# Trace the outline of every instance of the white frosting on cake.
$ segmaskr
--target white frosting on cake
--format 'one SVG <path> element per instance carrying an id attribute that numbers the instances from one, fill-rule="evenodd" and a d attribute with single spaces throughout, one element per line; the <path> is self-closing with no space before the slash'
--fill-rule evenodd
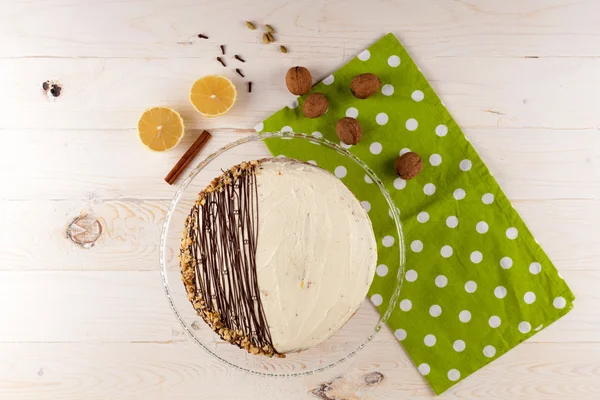
<path id="1" fill-rule="evenodd" d="M 340 180 L 328 172 L 315 166 L 292 161 L 278 160 L 269 160 L 262 162 L 257 170 L 259 231 L 256 259 L 261 298 L 275 349 L 281 353 L 310 348 L 325 340 L 339 330 L 356 311 L 364 299 L 373 279 L 377 258 L 377 247 L 371 223 L 365 211 L 356 198 Z"/>

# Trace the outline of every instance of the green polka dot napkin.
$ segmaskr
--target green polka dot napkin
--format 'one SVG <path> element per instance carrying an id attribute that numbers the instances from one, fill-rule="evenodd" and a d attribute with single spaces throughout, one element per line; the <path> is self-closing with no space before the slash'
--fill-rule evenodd
<path id="1" fill-rule="evenodd" d="M 345 116 L 356 117 L 363 129 L 363 140 L 355 146 L 345 146 L 372 169 L 387 187 L 401 213 L 406 243 L 406 273 L 399 304 L 387 323 L 434 391 L 439 394 L 563 316 L 571 309 L 574 296 L 445 107 L 400 43 L 392 34 L 388 34 L 337 71 L 313 87 L 313 91 L 324 93 L 329 100 L 329 111 L 316 120 L 304 117 L 301 110 L 304 96 L 296 103 L 277 112 L 258 126 L 257 131 L 292 131 L 310 134 L 340 143 L 335 134 L 336 121 Z M 375 280 L 368 295 L 382 313 L 393 290 L 399 262 L 397 248 L 398 242 L 385 200 L 377 192 L 371 180 L 355 166 L 308 141 L 295 140 L 267 142 L 271 153 L 311 162 L 333 172 L 354 192 L 370 215 L 379 243 L 379 257 Z M 379 93 L 365 100 L 354 98 L 349 89 L 352 78 L 359 73 L 375 73 L 383 83 Z M 394 160 L 406 151 L 416 151 L 423 159 L 423 171 L 415 178 L 406 182 L 395 175 Z"/>

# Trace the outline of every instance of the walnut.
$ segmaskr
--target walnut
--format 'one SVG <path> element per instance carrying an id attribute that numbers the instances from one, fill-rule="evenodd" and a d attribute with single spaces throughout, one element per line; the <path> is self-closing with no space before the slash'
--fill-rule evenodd
<path id="1" fill-rule="evenodd" d="M 420 172 L 422 168 L 422 162 L 421 158 L 417 153 L 413 152 L 408 152 L 399 157 L 398 158 L 395 163 L 395 169 L 397 173 L 401 178 L 405 180 L 409 180 L 417 176 Z"/>
<path id="2" fill-rule="evenodd" d="M 358 143 L 362 138 L 362 131 L 361 127 L 359 123 L 355 118 L 346 117 L 339 120 L 336 125 L 336 133 L 339 139 L 345 144 L 350 145 L 354 145 Z"/>
<path id="3" fill-rule="evenodd" d="M 351 86 L 351 91 L 355 97 L 361 99 L 365 99 L 371 96 L 376 93 L 379 89 L 381 83 L 379 79 L 376 75 L 369 73 L 357 75 L 352 81 Z"/>
<path id="4" fill-rule="evenodd" d="M 305 67 L 297 66 L 289 69 L 286 75 L 286 84 L 288 89 L 292 94 L 297 95 L 303 95 L 309 92 L 312 85 L 312 77 L 309 71 Z"/>
<path id="5" fill-rule="evenodd" d="M 319 93 L 310 93 L 307 97 L 303 104 L 302 109 L 304 115 L 309 118 L 317 118 L 323 115 L 327 111 L 328 107 L 328 103 L 327 99 L 323 94 Z"/>

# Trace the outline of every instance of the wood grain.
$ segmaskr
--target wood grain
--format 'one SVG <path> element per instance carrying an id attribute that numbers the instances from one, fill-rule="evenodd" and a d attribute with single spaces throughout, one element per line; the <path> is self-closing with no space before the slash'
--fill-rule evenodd
<path id="1" fill-rule="evenodd" d="M 291 2 L 275 0 L 257 6 L 251 1 L 222 0 L 218 2 L 185 0 L 166 2 L 153 0 L 142 8 L 139 0 L 94 3 L 93 13 L 88 3 L 75 0 L 49 1 L 35 0 L 24 2 L 2 2 L 0 11 L 5 18 L 0 30 L 5 42 L 0 51 L 2 57 L 178 58 L 215 58 L 218 51 L 218 45 L 224 43 L 235 49 L 271 62 L 278 49 L 262 46 L 260 31 L 250 32 L 243 21 L 251 19 L 258 25 L 268 23 L 276 27 L 278 40 L 291 48 L 287 57 L 295 60 L 324 59 L 334 64 L 357 52 L 382 34 L 391 31 L 400 35 L 403 41 L 423 59 L 438 57 L 474 56 L 490 58 L 507 57 L 598 56 L 600 49 L 596 2 L 591 0 L 573 2 L 569 0 L 485 1 L 462 0 L 440 3 L 434 0 L 422 0 L 416 4 L 410 0 L 372 0 L 366 8 L 361 0 L 330 1 L 306 0 Z M 200 32 L 211 36 L 209 41 L 200 40 L 195 36 Z M 59 24 L 69 17 L 70 24 Z"/>
<path id="2" fill-rule="evenodd" d="M 375 371 L 381 372 L 386 377 L 375 389 L 363 392 L 365 399 L 429 399 L 434 397 L 430 389 L 399 346 L 391 347 L 385 343 L 374 343 L 348 363 L 325 373 L 300 379 L 284 379 L 261 378 L 237 372 L 224 366 L 188 343 L 160 344 L 0 344 L 0 397 L 8 399 L 30 400 L 81 399 L 83 393 L 88 400 L 113 399 L 138 399 L 155 400 L 167 398 L 190 399 L 262 399 L 266 400 L 315 398 L 308 392 L 342 374 L 353 380 Z M 472 399 L 526 399 L 555 400 L 574 399 L 589 400 L 596 399 L 600 386 L 600 344 L 552 344 L 526 343 L 519 346 L 519 350 L 510 352 L 438 398 L 443 399 L 467 398 Z M 355 381 L 346 387 L 348 396 L 359 382 Z"/>
<path id="3" fill-rule="evenodd" d="M 244 63 L 247 80 L 224 70 L 220 64 L 204 59 L 130 59 L 80 58 L 65 60 L 61 58 L 34 58 L 0 59 L 0 82 L 4 90 L 3 115 L 0 125 L 1 130 L 45 129 L 77 129 L 82 130 L 135 129 L 140 116 L 145 109 L 155 106 L 169 106 L 180 112 L 188 128 L 209 129 L 224 127 L 245 129 L 252 128 L 258 123 L 293 100 L 284 85 L 285 72 L 296 62 L 278 57 L 268 62 Z M 421 69 L 462 128 L 509 128 L 577 130 L 597 130 L 600 125 L 600 116 L 595 112 L 600 104 L 600 99 L 595 89 L 600 85 L 600 58 L 509 58 L 500 62 L 493 58 L 433 58 L 419 62 Z M 228 73 L 239 90 L 236 104 L 225 117 L 214 119 L 202 118 L 193 108 L 188 99 L 191 86 L 200 76 L 214 73 Z M 321 58 L 311 58 L 302 63 L 312 71 L 314 79 L 320 80 L 344 64 Z M 49 79 L 58 80 L 62 87 L 61 97 L 50 100 L 42 94 L 41 83 Z M 254 82 L 252 94 L 242 89 L 248 79 Z M 344 56 L 345 60 L 358 54 L 353 52 Z"/>
<path id="4" fill-rule="evenodd" d="M 129 198 L 118 200 L 107 200 L 91 198 L 87 200 L 0 200 L 0 209 L 4 212 L 2 236 L 0 243 L 0 271 L 49 271 L 54 270 L 77 271 L 157 271 L 159 256 L 159 243 L 162 226 L 170 200 L 141 200 Z M 513 204 L 560 271 L 596 271 L 600 252 L 597 244 L 597 237 L 589 234 L 600 227 L 600 200 L 585 200 L 556 199 L 552 200 L 517 200 Z M 92 249 L 85 249 L 69 240 L 65 233 L 68 223 L 80 215 L 91 215 L 98 219 L 103 227 L 103 234 Z M 169 248 L 166 260 L 172 263 L 175 259 L 177 248 Z M 565 234 L 572 240 L 564 241 Z M 28 230 L 22 227 L 35 227 Z M 163 182 L 160 186 L 168 186 Z"/>
<path id="5" fill-rule="evenodd" d="M 162 179 L 201 132 L 191 131 L 174 150 L 164 153 L 154 153 L 147 150 L 140 144 L 135 131 L 35 130 L 8 132 L 12 146 L 0 146 L 0 161 L 8 166 L 3 172 L 4 185 L 0 198 L 12 200 L 48 199 L 53 200 L 73 199 L 86 200 L 92 204 L 107 199 L 171 199 L 177 188 L 164 184 Z M 565 132 L 549 130 L 489 129 L 468 129 L 466 134 L 511 200 L 586 199 L 600 198 L 600 135 L 594 131 L 579 131 Z M 198 155 L 200 160 L 230 142 L 248 134 L 230 130 L 215 130 L 211 139 Z M 270 155 L 263 146 L 256 145 L 248 158 Z M 18 174 L 8 173 L 11 168 L 18 168 Z M 399 148 L 403 147 L 399 138 Z"/>
<path id="6" fill-rule="evenodd" d="M 0 303 L 5 305 L 0 316 L 0 343 L 34 343 L 38 342 L 57 343 L 66 342 L 83 343 L 155 342 L 166 343 L 188 340 L 175 318 L 165 297 L 159 272 L 155 271 L 66 271 L 0 272 Z M 600 308 L 600 295 L 597 291 L 600 281 L 600 271 L 562 271 L 577 297 L 576 308 L 550 328 L 531 338 L 530 342 L 599 342 L 597 333 L 600 329 L 596 310 Z M 376 341 L 386 341 L 392 349 L 399 346 L 395 338 L 387 329 L 376 337 Z M 369 321 L 373 313 L 364 313 L 364 321 Z M 359 312 L 356 318 L 363 318 Z"/>

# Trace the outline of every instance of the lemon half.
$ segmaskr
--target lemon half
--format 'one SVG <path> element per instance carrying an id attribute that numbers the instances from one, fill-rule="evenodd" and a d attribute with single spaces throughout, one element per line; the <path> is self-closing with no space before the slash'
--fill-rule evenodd
<path id="1" fill-rule="evenodd" d="M 210 75 L 198 79 L 191 88 L 190 96 L 190 100 L 195 109 L 203 115 L 207 117 L 216 117 L 224 114 L 230 110 L 236 101 L 237 93 L 235 86 L 228 78 L 218 75 Z"/>
<path id="2" fill-rule="evenodd" d="M 138 128 L 139 138 L 146 147 L 154 151 L 164 151 L 169 150 L 176 146 L 181 140 L 184 135 L 184 123 L 179 113 L 169 108 L 163 107 L 155 107 L 147 110 L 143 113 L 138 123 Z"/>

